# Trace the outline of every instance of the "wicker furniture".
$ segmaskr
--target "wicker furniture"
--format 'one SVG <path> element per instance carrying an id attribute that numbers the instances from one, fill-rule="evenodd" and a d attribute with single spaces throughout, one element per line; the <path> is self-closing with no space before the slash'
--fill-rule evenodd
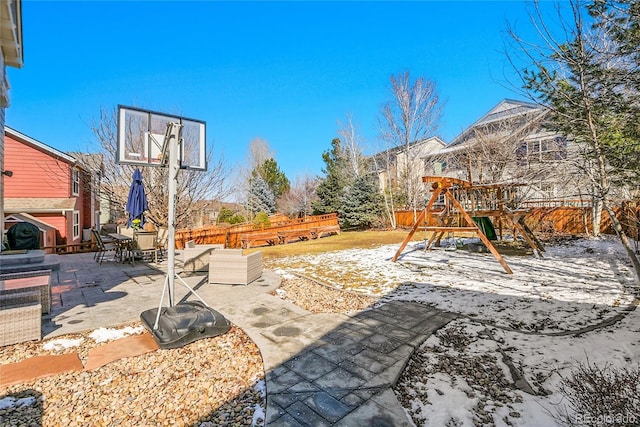
<path id="1" fill-rule="evenodd" d="M 187 272 L 206 272 L 209 267 L 209 256 L 214 251 L 224 249 L 224 244 L 212 244 L 198 245 L 193 241 L 188 241 L 182 251 L 183 263 L 183 270 Z"/>
<path id="2" fill-rule="evenodd" d="M 213 251 L 209 257 L 209 283 L 230 284 L 240 284 L 247 285 L 262 276 L 262 252 L 255 252 L 244 256 L 241 249 L 222 249 Z"/>
<path id="3" fill-rule="evenodd" d="M 32 291 L 14 294 L 0 295 L 0 346 L 9 345 L 31 340 L 41 340 L 41 317 L 42 307 L 40 303 L 40 293 L 36 291 Z"/>
<path id="4" fill-rule="evenodd" d="M 35 292 L 38 294 L 38 302 L 40 302 L 42 314 L 50 314 L 51 306 L 50 270 L 40 270 L 38 271 L 31 271 L 25 272 L 4 274 L 0 275 L 0 298 L 4 298 L 4 303 L 0 307 L 15 304 L 13 305 L 21 304 L 20 299 L 20 294 Z"/>

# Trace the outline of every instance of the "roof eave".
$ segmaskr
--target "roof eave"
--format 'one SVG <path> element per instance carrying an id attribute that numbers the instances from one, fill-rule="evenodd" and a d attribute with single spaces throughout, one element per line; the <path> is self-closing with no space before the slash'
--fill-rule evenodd
<path id="1" fill-rule="evenodd" d="M 5 65 L 18 68 L 22 68 L 24 62 L 23 53 L 22 15 L 21 0 L 1 1 L 0 22 L 0 43 L 4 57 Z"/>

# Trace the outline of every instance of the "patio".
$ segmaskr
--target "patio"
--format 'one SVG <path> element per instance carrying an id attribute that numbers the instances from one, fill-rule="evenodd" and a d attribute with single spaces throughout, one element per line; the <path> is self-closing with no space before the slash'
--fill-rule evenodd
<path id="1" fill-rule="evenodd" d="M 42 332 L 43 338 L 50 338 L 65 334 L 121 324 L 139 320 L 140 312 L 158 306 L 166 277 L 167 265 L 166 259 L 156 264 L 152 262 L 131 264 L 107 260 L 100 264 L 94 261 L 92 252 L 60 256 L 60 269 L 51 273 L 51 312 L 43 317 Z M 206 273 L 182 274 L 182 257 L 176 253 L 176 271 L 191 288 L 195 289 L 198 295 L 210 304 L 216 301 L 216 287 L 206 284 Z M 189 292 L 178 280 L 175 281 L 176 303 L 186 297 Z M 280 283 L 277 275 L 265 274 L 261 280 L 267 281 L 275 288 Z M 191 295 L 187 299 L 192 300 L 198 299 Z M 167 295 L 163 304 L 167 306 Z"/>

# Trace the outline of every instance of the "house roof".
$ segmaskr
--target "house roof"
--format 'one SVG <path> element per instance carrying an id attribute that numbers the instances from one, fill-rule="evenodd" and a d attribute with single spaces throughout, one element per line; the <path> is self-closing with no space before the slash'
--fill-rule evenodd
<path id="1" fill-rule="evenodd" d="M 7 0 L 0 2 L 0 44 L 4 57 L 5 64 L 11 66 L 19 68 L 23 67 L 23 48 L 22 25 L 22 4 L 21 0 Z"/>
<path id="2" fill-rule="evenodd" d="M 75 198 L 4 198 L 4 213 L 32 213 L 55 212 L 63 212 L 61 213 L 72 211 L 75 209 Z"/>
<path id="3" fill-rule="evenodd" d="M 433 136 L 418 141 L 414 141 L 409 144 L 410 147 L 418 146 L 430 143 L 435 143 L 445 148 L 446 144 L 442 139 L 437 136 Z M 385 155 L 389 153 L 393 154 L 402 152 L 406 150 L 406 145 L 399 145 L 379 152 L 373 155 L 374 156 Z"/>
<path id="4" fill-rule="evenodd" d="M 46 144 L 32 138 L 18 131 L 7 126 L 5 126 L 5 133 L 15 139 L 17 139 L 38 149 L 52 156 L 65 161 L 71 164 L 75 164 L 77 163 L 76 159 L 72 156 L 68 154 L 58 150 Z"/>
<path id="5" fill-rule="evenodd" d="M 33 224 L 37 226 L 41 231 L 46 231 L 55 230 L 57 228 L 45 222 L 40 219 L 28 214 L 23 212 L 24 213 L 16 213 L 9 215 L 5 218 L 5 223 L 14 222 L 28 222 Z"/>
<path id="6" fill-rule="evenodd" d="M 478 126 L 502 120 L 506 118 L 513 117 L 529 112 L 540 112 L 544 111 L 544 107 L 540 105 L 528 102 L 509 99 L 504 99 L 488 112 L 452 140 L 449 147 L 463 143 L 467 134 Z"/>

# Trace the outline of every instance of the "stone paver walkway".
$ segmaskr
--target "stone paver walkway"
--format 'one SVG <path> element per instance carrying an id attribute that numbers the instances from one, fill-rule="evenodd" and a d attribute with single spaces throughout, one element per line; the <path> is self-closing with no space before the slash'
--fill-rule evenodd
<path id="1" fill-rule="evenodd" d="M 396 301 L 354 314 L 313 314 L 272 294 L 281 282 L 279 276 L 266 270 L 262 278 L 247 286 L 209 285 L 201 274 L 184 279 L 208 304 L 246 332 L 260 349 L 265 364 L 267 397 L 266 417 L 268 426 L 408 426 L 412 424 L 391 389 L 414 351 L 432 333 L 453 319 L 455 315 L 418 303 Z M 157 306 L 165 279 L 166 262 L 158 265 L 138 263 L 134 266 L 108 262 L 99 265 L 94 262 L 92 253 L 61 256 L 60 270 L 52 276 L 53 310 L 43 325 L 43 335 L 48 337 L 139 320 L 140 312 Z M 176 300 L 195 298 L 176 281 Z"/>

